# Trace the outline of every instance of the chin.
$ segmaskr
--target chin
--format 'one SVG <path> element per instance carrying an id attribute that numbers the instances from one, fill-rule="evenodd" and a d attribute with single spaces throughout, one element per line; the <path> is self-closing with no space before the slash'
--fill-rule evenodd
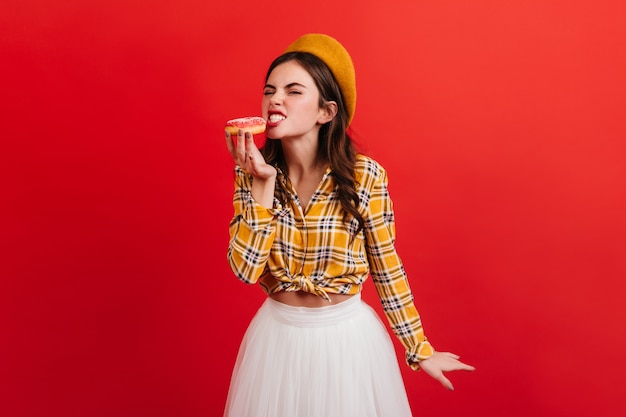
<path id="1" fill-rule="evenodd" d="M 275 127 L 271 127 L 266 130 L 265 134 L 267 139 L 279 140 L 285 138 L 286 136 L 285 134 L 281 134 L 281 132 Z"/>

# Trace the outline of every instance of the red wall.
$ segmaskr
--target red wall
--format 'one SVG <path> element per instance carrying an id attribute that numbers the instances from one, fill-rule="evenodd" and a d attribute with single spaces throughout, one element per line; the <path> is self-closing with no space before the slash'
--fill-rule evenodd
<path id="1" fill-rule="evenodd" d="M 230 272 L 225 255 L 231 211 L 232 165 L 223 143 L 222 124 L 228 118 L 259 113 L 263 77 L 268 64 L 292 39 L 305 32 L 327 32 L 342 41 L 355 58 L 359 93 L 354 133 L 367 152 L 388 168 L 397 212 L 398 242 L 429 337 L 440 350 L 453 350 L 478 369 L 475 373 L 451 375 L 457 391 L 449 393 L 425 375 L 402 367 L 415 415 L 460 416 L 624 416 L 624 386 L 626 239 L 625 50 L 624 4 L 617 1 L 393 1 L 381 3 L 325 1 L 295 7 L 294 2 L 112 1 L 108 2 L 5 0 L 0 7 L 0 168 L 1 172 L 0 269 L 0 413 L 4 416 L 220 416 L 239 340 L 263 297 L 260 289 L 239 283 Z M 363 296 L 381 312 L 371 282 Z"/>

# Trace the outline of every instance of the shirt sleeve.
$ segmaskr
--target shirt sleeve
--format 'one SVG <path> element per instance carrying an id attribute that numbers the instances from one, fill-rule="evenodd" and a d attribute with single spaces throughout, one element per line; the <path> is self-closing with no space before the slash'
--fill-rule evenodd
<path id="1" fill-rule="evenodd" d="M 264 272 L 276 232 L 277 217 L 280 206 L 275 198 L 274 207 L 270 209 L 263 207 L 254 200 L 251 194 L 251 185 L 252 179 L 249 174 L 240 167 L 236 165 L 233 202 L 234 214 L 229 227 L 230 238 L 228 250 L 228 261 L 237 278 L 246 283 L 254 284 Z"/>
<path id="2" fill-rule="evenodd" d="M 404 268 L 395 248 L 395 222 L 392 203 L 387 187 L 388 183 L 386 171 L 379 165 L 377 171 L 370 179 L 371 183 L 369 187 L 369 209 L 366 214 L 365 223 L 365 234 L 368 257 L 370 264 L 370 272 L 386 315 L 392 330 L 399 339 L 405 348 L 407 364 L 414 370 L 419 370 L 419 361 L 429 358 L 435 352 L 425 336 L 421 321 L 420 316 L 414 304 L 414 300 Z"/>

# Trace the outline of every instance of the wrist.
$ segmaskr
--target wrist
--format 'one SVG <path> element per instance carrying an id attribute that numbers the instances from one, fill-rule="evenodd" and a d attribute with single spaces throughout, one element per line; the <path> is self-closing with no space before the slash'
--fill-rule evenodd
<path id="1" fill-rule="evenodd" d="M 254 178 L 252 183 L 251 192 L 252 196 L 257 203 L 267 208 L 271 208 L 273 206 L 275 182 L 276 175 L 268 178 Z"/>

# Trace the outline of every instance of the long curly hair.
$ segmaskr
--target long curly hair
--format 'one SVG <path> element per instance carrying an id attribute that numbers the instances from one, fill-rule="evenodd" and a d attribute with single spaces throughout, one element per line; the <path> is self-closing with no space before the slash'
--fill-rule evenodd
<path id="1" fill-rule="evenodd" d="M 304 52 L 289 52 L 280 56 L 273 61 L 268 70 L 265 79 L 267 81 L 271 73 L 277 66 L 290 61 L 295 61 L 305 69 L 312 77 L 320 93 L 319 107 L 325 107 L 327 102 L 332 101 L 337 103 L 337 113 L 333 119 L 321 127 L 319 133 L 318 160 L 329 163 L 335 181 L 337 196 L 342 208 L 344 222 L 348 222 L 353 218 L 359 222 L 354 235 L 364 228 L 364 220 L 358 210 L 359 200 L 355 185 L 354 170 L 357 153 L 353 142 L 347 132 L 348 115 L 340 88 L 328 66 L 315 55 Z M 268 139 L 261 151 L 267 162 L 287 172 L 281 141 Z M 276 189 L 276 198 L 284 204 L 287 200 L 286 184 L 281 184 Z"/>

